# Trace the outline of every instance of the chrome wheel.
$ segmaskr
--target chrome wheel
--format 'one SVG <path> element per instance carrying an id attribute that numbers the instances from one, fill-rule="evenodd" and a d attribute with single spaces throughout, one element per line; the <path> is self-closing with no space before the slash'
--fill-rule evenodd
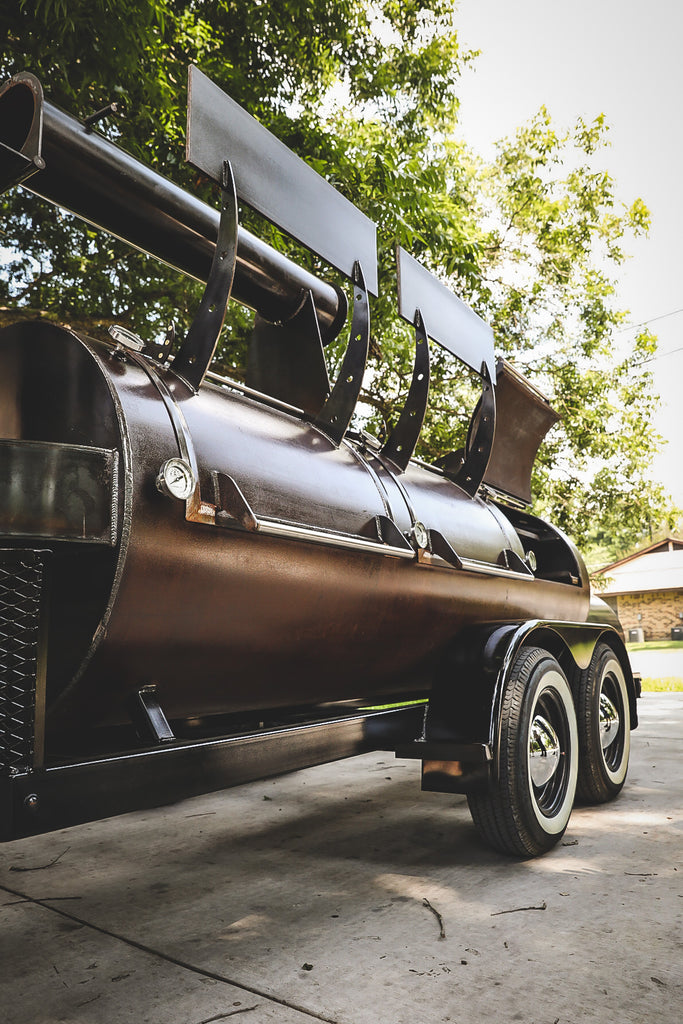
<path id="1" fill-rule="evenodd" d="M 605 802 L 616 796 L 623 786 L 627 774 L 630 751 L 630 714 L 629 697 L 624 670 L 611 647 L 602 643 L 597 645 L 588 669 L 580 674 L 577 699 L 580 753 L 578 793 L 583 800 L 593 803 Z"/>
<path id="2" fill-rule="evenodd" d="M 619 732 L 620 724 L 619 715 L 617 709 L 610 699 L 603 692 L 600 696 L 599 709 L 599 720 L 600 740 L 603 751 L 607 751 L 611 747 Z"/>
<path id="3" fill-rule="evenodd" d="M 550 780 L 558 769 L 561 751 L 559 739 L 556 732 L 547 720 L 538 714 L 532 722 L 530 730 L 529 747 L 529 767 L 532 783 L 537 788 L 544 787 Z"/>

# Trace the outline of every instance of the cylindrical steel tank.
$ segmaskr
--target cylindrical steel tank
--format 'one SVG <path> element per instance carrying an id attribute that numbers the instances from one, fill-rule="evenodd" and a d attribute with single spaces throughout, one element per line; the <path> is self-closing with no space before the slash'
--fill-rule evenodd
<path id="1" fill-rule="evenodd" d="M 0 333 L 0 464 L 11 483 L 0 500 L 0 545 L 49 550 L 47 721 L 63 730 L 127 721 L 127 696 L 152 682 L 169 719 L 424 692 L 442 652 L 457 633 L 474 622 L 519 622 L 536 617 L 583 622 L 589 611 L 589 584 L 580 556 L 556 530 L 533 517 L 466 494 L 439 471 L 413 462 L 401 477 L 359 439 L 336 446 L 302 414 L 240 393 L 239 387 L 205 383 L 196 395 L 162 364 L 44 323 L 23 323 Z M 185 503 L 162 494 L 155 483 L 161 465 L 179 454 L 179 431 L 194 450 L 203 500 L 214 501 L 213 473 L 233 479 L 263 529 L 247 530 L 231 519 L 226 526 L 186 520 Z M 452 561 L 411 550 L 405 539 L 417 521 L 447 542 L 458 557 Z M 535 576 L 523 564 L 529 549 L 538 561 Z"/>

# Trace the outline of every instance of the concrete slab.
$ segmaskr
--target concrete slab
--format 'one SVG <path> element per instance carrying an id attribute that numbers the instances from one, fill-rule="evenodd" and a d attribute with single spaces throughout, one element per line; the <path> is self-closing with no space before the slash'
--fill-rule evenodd
<path id="1" fill-rule="evenodd" d="M 669 650 L 639 650 L 628 652 L 633 671 L 641 674 L 643 678 L 683 678 L 683 649 L 678 648 Z"/>
<path id="2" fill-rule="evenodd" d="M 463 798 L 420 793 L 416 764 L 375 754 L 155 810 L 0 846 L 0 1001 L 7 1024 L 49 1024 L 65 1020 L 96 1024 L 201 1024 L 230 1018 L 293 1024 L 316 1020 L 347 1024 L 472 1024 L 488 1018 L 537 1024 L 619 1021 L 679 1024 L 683 1003 L 681 942 L 683 797 L 680 773 L 683 694 L 647 694 L 640 703 L 642 726 L 633 736 L 632 765 L 626 789 L 616 802 L 599 808 L 576 807 L 563 844 L 544 858 L 528 862 L 509 861 L 481 847 Z"/>
<path id="3" fill-rule="evenodd" d="M 12 912 L 3 918 L 2 955 L 2 1019 L 8 1023 L 49 1024 L 64 1021 L 85 1024 L 100 1022 L 196 1021 L 211 1019 L 225 1019 L 234 1014 L 258 1011 L 257 1019 L 277 1024 L 310 1024 L 310 1016 L 293 1012 L 212 978 L 196 974 L 69 918 L 54 912 L 61 902 L 42 907 L 32 903 L 18 903 L 8 899 L 3 908 Z"/>

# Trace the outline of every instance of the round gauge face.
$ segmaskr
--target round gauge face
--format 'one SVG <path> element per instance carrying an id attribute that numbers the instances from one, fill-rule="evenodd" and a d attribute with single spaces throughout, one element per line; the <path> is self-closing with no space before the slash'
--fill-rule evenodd
<path id="1" fill-rule="evenodd" d="M 429 546 L 429 536 L 426 527 L 421 522 L 417 521 L 413 525 L 413 535 L 419 547 L 425 549 Z"/>
<path id="2" fill-rule="evenodd" d="M 131 331 L 119 325 L 111 325 L 108 329 L 108 333 L 119 345 L 123 345 L 124 347 L 137 352 L 141 352 L 145 347 L 142 339 Z"/>
<path id="3" fill-rule="evenodd" d="M 180 458 L 171 458 L 161 466 L 157 479 L 157 486 L 160 491 L 168 496 L 182 500 L 187 500 L 193 493 L 195 486 L 195 478 L 191 467 L 186 461 Z"/>

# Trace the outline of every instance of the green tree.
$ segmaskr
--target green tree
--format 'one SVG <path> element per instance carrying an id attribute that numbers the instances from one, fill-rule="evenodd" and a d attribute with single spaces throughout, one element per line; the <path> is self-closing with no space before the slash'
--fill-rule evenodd
<path id="1" fill-rule="evenodd" d="M 607 129 L 601 118 L 559 136 L 545 111 L 501 146 L 491 165 L 476 160 L 457 136 L 457 83 L 463 64 L 473 57 L 458 48 L 454 0 L 269 0 L 177 0 L 21 0 L 0 13 L 5 42 L 0 49 L 1 76 L 28 68 L 41 77 L 52 102 L 84 115 L 118 99 L 125 114 L 103 129 L 130 151 L 185 186 L 212 195 L 182 160 L 187 64 L 196 64 L 341 190 L 379 225 L 380 297 L 373 305 L 372 362 L 363 397 L 370 427 L 383 435 L 398 414 L 411 374 L 411 332 L 397 320 L 392 249 L 397 240 L 444 279 L 494 325 L 497 348 L 545 389 L 565 417 L 542 450 L 535 478 L 538 508 L 584 544 L 610 537 L 615 545 L 630 544 L 648 522 L 659 522 L 668 512 L 665 497 L 647 476 L 656 441 L 652 426 L 652 380 L 634 367 L 654 348 L 654 338 L 643 333 L 627 351 L 614 349 L 615 333 L 624 316 L 616 309 L 609 267 L 618 268 L 627 236 L 647 229 L 648 213 L 641 201 L 620 207 L 609 175 L 597 168 Z M 126 323 L 144 336 L 157 335 L 172 318 L 182 330 L 190 322 L 201 288 L 17 189 L 3 199 L 3 244 L 12 254 L 0 282 L 1 321 L 38 312 L 99 333 L 112 321 Z M 418 452 L 428 459 L 460 445 L 477 388 L 437 349 L 429 410 Z M 236 306 L 231 310 L 219 357 L 221 366 L 240 376 L 250 317 Z M 317 269 L 319 262 L 259 223 L 258 229 Z"/>
<path id="2" fill-rule="evenodd" d="M 650 479 L 652 459 L 661 443 L 651 420 L 657 403 L 652 375 L 643 364 L 656 350 L 656 338 L 646 329 L 626 345 L 619 333 L 627 314 L 616 306 L 614 275 L 625 260 L 627 239 L 648 231 L 649 212 L 640 198 L 628 205 L 618 200 L 613 179 L 600 165 L 606 151 L 608 128 L 602 115 L 588 124 L 580 118 L 570 131 L 558 135 L 544 107 L 530 123 L 499 145 L 496 162 L 482 169 L 481 210 L 494 225 L 482 256 L 480 298 L 493 325 L 499 347 L 550 395 L 564 420 L 541 450 L 534 478 L 538 512 L 547 513 L 585 548 L 606 544 L 610 557 L 617 557 L 663 521 L 671 527 L 677 516 L 662 488 Z"/>

